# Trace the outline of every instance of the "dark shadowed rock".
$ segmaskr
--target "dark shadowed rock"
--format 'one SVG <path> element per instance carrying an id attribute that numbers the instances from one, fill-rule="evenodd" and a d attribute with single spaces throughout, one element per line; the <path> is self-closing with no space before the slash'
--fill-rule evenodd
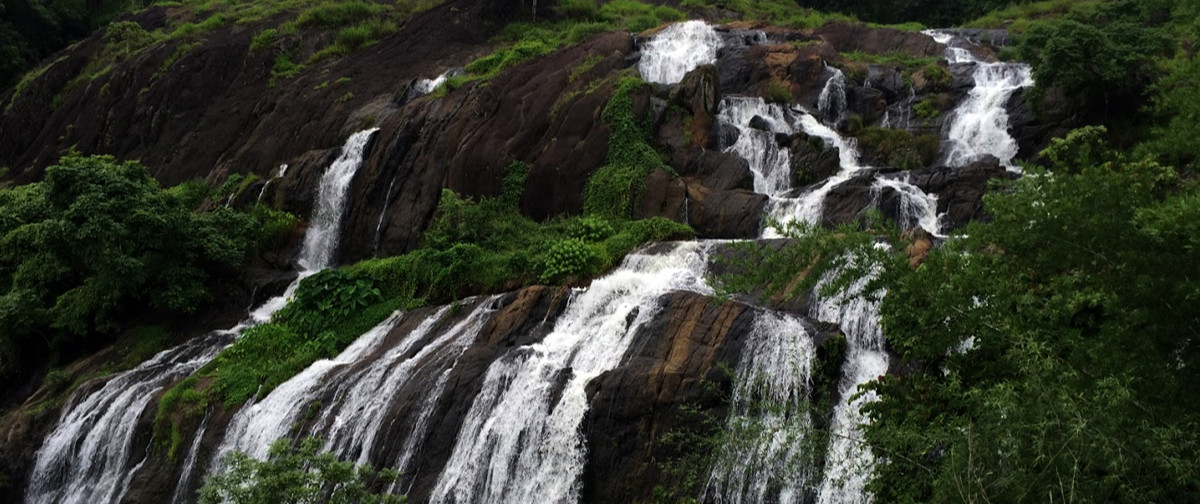
<path id="1" fill-rule="evenodd" d="M 758 236 L 763 212 L 767 199 L 765 195 L 743 190 L 711 190 L 694 180 L 684 180 L 687 182 L 686 201 L 687 222 L 694 228 L 699 236 L 707 238 L 733 239 L 738 238 L 753 238 Z"/>
<path id="2" fill-rule="evenodd" d="M 982 197 L 992 179 L 1008 180 L 1016 176 L 1006 171 L 994 156 L 986 156 L 963 167 L 938 167 L 915 170 L 908 172 L 909 182 L 917 186 L 927 193 L 936 194 L 938 199 L 938 214 L 946 214 L 943 220 L 943 231 L 949 231 L 962 226 L 972 220 L 986 220 L 988 217 L 983 206 Z"/>

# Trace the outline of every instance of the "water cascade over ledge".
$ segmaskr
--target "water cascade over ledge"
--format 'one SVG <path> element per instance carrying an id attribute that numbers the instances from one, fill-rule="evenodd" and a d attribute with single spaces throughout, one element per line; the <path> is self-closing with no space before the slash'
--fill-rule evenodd
<path id="1" fill-rule="evenodd" d="M 1012 162 L 1018 152 L 1017 141 L 1009 134 L 1009 116 L 1005 107 L 1013 93 L 1030 87 L 1034 84 L 1031 67 L 1026 63 L 984 62 L 963 46 L 971 42 L 949 32 L 931 30 L 926 32 L 938 42 L 947 46 L 946 59 L 952 65 L 974 65 L 973 77 L 975 85 L 966 98 L 953 112 L 947 127 L 944 154 L 945 163 L 950 166 L 963 166 L 985 154 L 995 155 L 1005 167 L 1012 171 L 1018 170 Z"/>

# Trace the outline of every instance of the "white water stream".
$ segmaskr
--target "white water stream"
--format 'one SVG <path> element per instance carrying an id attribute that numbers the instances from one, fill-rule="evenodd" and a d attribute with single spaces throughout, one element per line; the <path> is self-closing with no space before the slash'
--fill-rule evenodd
<path id="1" fill-rule="evenodd" d="M 674 243 L 672 250 L 660 253 L 635 252 L 627 256 L 620 267 L 575 295 L 548 335 L 543 340 L 508 353 L 489 367 L 482 388 L 466 416 L 454 449 L 436 485 L 431 501 L 435 503 L 492 504 L 515 502 L 572 503 L 577 502 L 586 451 L 583 433 L 578 430 L 588 408 L 585 387 L 590 380 L 618 365 L 638 328 L 656 316 L 660 296 L 676 290 L 711 293 L 704 279 L 708 260 L 706 244 L 695 242 Z"/>
<path id="2" fill-rule="evenodd" d="M 1009 120 L 1006 104 L 1014 92 L 1030 87 L 1034 84 L 1031 67 L 1024 63 L 991 63 L 981 60 L 963 46 L 970 42 L 951 33 L 933 30 L 925 32 L 938 42 L 947 45 L 946 58 L 951 65 L 975 65 L 973 75 L 975 86 L 964 100 L 953 112 L 947 127 L 944 159 L 948 166 L 963 166 L 983 155 L 988 154 L 996 156 L 1005 167 L 1012 171 L 1020 171 L 1012 162 L 1018 152 L 1017 142 L 1008 132 Z"/>

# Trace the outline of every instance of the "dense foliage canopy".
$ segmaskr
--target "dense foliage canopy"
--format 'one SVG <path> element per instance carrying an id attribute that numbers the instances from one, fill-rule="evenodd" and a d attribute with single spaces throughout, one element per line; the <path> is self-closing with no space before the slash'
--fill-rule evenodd
<path id="1" fill-rule="evenodd" d="M 47 169 L 44 182 L 0 190 L 0 375 L 8 377 L 27 371 L 45 351 L 69 351 L 76 342 L 121 329 L 123 318 L 147 309 L 169 313 L 189 313 L 210 300 L 214 285 L 236 273 L 263 238 L 265 226 L 289 228 L 291 218 L 262 208 L 250 214 L 221 207 L 205 212 L 195 211 L 209 195 L 203 184 L 186 184 L 167 190 L 160 189 L 145 167 L 135 162 L 120 162 L 110 157 L 69 155 Z"/>
<path id="2" fill-rule="evenodd" d="M 1046 152 L 1052 171 L 1021 178 L 1010 193 L 991 196 L 987 200 L 996 220 L 970 226 L 913 272 L 898 274 L 888 286 L 883 315 L 890 346 L 909 364 L 905 372 L 873 384 L 883 400 L 870 407 L 872 421 L 867 439 L 883 458 L 873 488 L 886 501 L 1016 502 L 1026 500 L 1145 502 L 1193 502 L 1200 497 L 1197 426 L 1200 396 L 1194 392 L 1200 361 L 1200 191 L 1172 169 L 1149 160 L 1126 158 L 1104 150 L 1101 128 L 1076 131 Z"/>

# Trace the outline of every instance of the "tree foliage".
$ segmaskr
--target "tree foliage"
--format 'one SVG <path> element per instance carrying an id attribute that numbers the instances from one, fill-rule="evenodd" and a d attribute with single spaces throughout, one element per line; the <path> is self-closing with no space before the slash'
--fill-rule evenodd
<path id="1" fill-rule="evenodd" d="M 1026 501 L 1193 502 L 1200 498 L 1197 426 L 1200 396 L 1192 385 L 1200 378 L 1200 256 L 1196 245 L 1200 245 L 1200 193 L 1172 169 L 1150 161 L 1096 151 L 1103 130 L 1094 128 L 1068 136 L 1044 154 L 1054 170 L 1021 179 L 1010 192 L 986 198 L 996 220 L 969 226 L 962 237 L 935 251 L 918 270 L 896 278 L 883 305 L 883 323 L 892 348 L 907 362 L 907 372 L 872 384 L 882 400 L 868 407 L 873 422 L 866 430 L 868 441 L 884 456 L 872 487 L 881 500 L 907 502 L 1013 502 Z"/>
<path id="2" fill-rule="evenodd" d="M 263 209 L 250 213 L 221 208 L 206 212 L 193 211 L 205 191 L 190 184 L 162 191 L 143 165 L 102 156 L 85 157 L 72 154 L 46 170 L 45 181 L 0 191 L 0 374 L 11 375 L 40 359 L 28 359 L 49 350 L 62 351 L 74 343 L 93 336 L 114 333 L 128 315 L 147 309 L 171 313 L 189 313 L 211 299 L 211 289 L 217 282 L 236 273 L 263 237 L 258 233 L 265 224 L 291 220 L 287 216 Z"/>
<path id="3" fill-rule="evenodd" d="M 390 494 L 379 488 L 392 482 L 399 476 L 394 470 L 377 470 L 367 465 L 360 465 L 338 460 L 332 453 L 320 452 L 321 440 L 309 438 L 295 445 L 285 438 L 274 443 L 266 460 L 260 461 L 241 452 L 234 452 L 225 459 L 225 470 L 209 477 L 199 492 L 199 503 L 206 504 L 399 504 L 407 501 L 404 497 Z"/>

